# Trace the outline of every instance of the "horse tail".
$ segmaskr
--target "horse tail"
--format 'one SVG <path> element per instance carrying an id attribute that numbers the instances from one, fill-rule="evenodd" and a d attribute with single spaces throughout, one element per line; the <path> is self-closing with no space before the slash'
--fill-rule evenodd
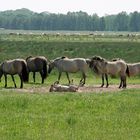
<path id="1" fill-rule="evenodd" d="M 130 74 L 128 64 L 127 66 L 126 73 L 128 76 L 129 78 L 130 76 Z"/>
<path id="2" fill-rule="evenodd" d="M 26 63 L 23 61 L 22 62 L 22 78 L 24 82 L 28 82 L 29 78 L 29 75 Z"/>
<path id="3" fill-rule="evenodd" d="M 43 60 L 43 78 L 46 78 L 48 74 L 47 67 L 47 61 L 45 60 Z"/>

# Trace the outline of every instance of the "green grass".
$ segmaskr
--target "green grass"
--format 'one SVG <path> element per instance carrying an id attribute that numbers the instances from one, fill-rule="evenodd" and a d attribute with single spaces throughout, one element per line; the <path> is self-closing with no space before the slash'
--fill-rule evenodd
<path id="1" fill-rule="evenodd" d="M 116 37 L 106 38 L 105 37 L 101 38 L 101 37 L 94 40 L 91 40 L 85 39 L 82 35 L 80 40 L 67 40 L 66 41 L 65 36 L 58 37 L 58 39 L 54 36 L 49 36 L 53 39 L 48 40 L 46 36 L 34 35 L 0 35 L 0 61 L 7 59 L 18 58 L 16 57 L 22 58 L 20 57 L 25 58 L 30 55 L 43 55 L 47 57 L 49 59 L 53 59 L 60 56 L 77 57 L 86 57 L 84 58 L 90 57 L 94 55 L 100 55 L 105 58 L 110 59 L 117 57 L 124 59 L 128 62 L 135 62 L 139 61 L 139 57 L 140 51 L 139 47 L 140 45 L 140 41 L 135 41 L 125 40 Z M 69 39 L 72 36 L 68 36 Z"/>
<path id="2" fill-rule="evenodd" d="M 140 137 L 139 129 L 140 123 L 139 119 L 140 119 L 139 109 L 140 107 L 140 97 L 138 89 L 134 91 L 130 90 L 124 90 L 119 93 L 105 94 L 88 94 L 90 93 L 76 94 L 71 93 L 63 94 L 58 93 L 46 94 L 40 94 L 36 93 L 32 94 L 28 94 L 13 93 L 5 91 L 0 94 L 0 138 L 4 140 L 8 139 L 9 140 L 20 140 L 24 139 L 37 140 L 44 139 L 53 140 L 57 139 L 64 140 L 71 140 L 80 139 L 85 140 L 89 139 L 98 140 L 102 139 L 103 140 L 125 140 L 123 139 L 132 140 L 138 140 Z"/>
<path id="3" fill-rule="evenodd" d="M 41 94 L 37 92 L 32 94 L 30 93 L 22 93 L 10 89 L 14 86 L 11 77 L 8 77 L 8 89 L 4 89 L 4 77 L 2 77 L 2 81 L 0 84 L 0 139 L 3 140 L 45 140 L 43 139 L 52 140 L 119 140 L 140 140 L 140 110 L 139 112 L 140 104 L 140 89 L 127 89 L 117 92 L 101 93 L 51 93 Z M 136 62 L 140 60 L 140 48 L 139 50 L 140 40 L 128 40 L 128 38 L 120 38 L 116 36 L 108 36 L 92 38 L 88 36 L 59 36 L 51 35 L 47 36 L 35 35 L 12 35 L 0 34 L 0 62 L 6 59 L 21 58 L 25 58 L 30 55 L 43 55 L 50 59 L 53 59 L 59 56 L 78 57 L 83 57 L 87 58 L 96 55 L 100 55 L 106 58 L 111 59 L 115 57 L 119 57 L 124 59 L 128 62 Z M 90 85 L 101 84 L 101 78 L 95 76 L 90 70 L 87 74 L 87 80 L 86 85 Z M 54 69 L 45 82 L 43 87 L 47 87 L 57 80 L 58 72 Z M 41 82 L 40 75 L 37 73 L 37 84 L 32 84 L 32 75 L 30 75 L 30 83 L 24 85 L 24 88 L 42 87 Z M 139 76 L 128 78 L 128 84 L 140 84 Z M 78 84 L 81 75 L 78 73 L 76 74 L 70 74 L 70 77 L 74 79 L 74 83 Z M 109 78 L 109 84 L 119 84 L 119 78 Z M 66 74 L 62 74 L 61 84 L 66 84 Z M 19 76 L 14 76 L 18 87 L 19 87 Z"/>

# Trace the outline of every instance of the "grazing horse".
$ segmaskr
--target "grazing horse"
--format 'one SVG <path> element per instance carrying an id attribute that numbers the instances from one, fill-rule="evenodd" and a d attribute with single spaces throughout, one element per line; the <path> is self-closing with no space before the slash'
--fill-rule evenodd
<path id="1" fill-rule="evenodd" d="M 19 75 L 21 82 L 20 88 L 23 88 L 23 82 L 28 82 L 28 73 L 27 64 L 25 60 L 23 59 L 12 59 L 14 60 L 10 60 L 4 61 L 4 62 L 0 64 L 0 80 L 3 74 L 5 78 L 5 89 L 7 86 L 7 76 L 8 74 L 11 75 L 12 79 L 14 83 L 15 88 L 17 87 L 14 79 L 14 75 L 17 74 Z"/>
<path id="2" fill-rule="evenodd" d="M 48 63 L 47 59 L 43 56 L 39 56 L 35 57 L 30 56 L 26 58 L 27 65 L 29 72 L 33 72 L 33 79 L 35 83 L 35 73 L 38 72 L 40 73 L 42 80 L 42 85 L 44 83 L 44 79 L 47 78 L 48 73 L 47 68 Z"/>
<path id="3" fill-rule="evenodd" d="M 127 72 L 129 76 L 135 76 L 140 74 L 140 62 L 137 63 L 127 64 L 128 68 Z"/>
<path id="4" fill-rule="evenodd" d="M 69 73 L 75 73 L 79 71 L 83 72 L 82 73 L 82 77 L 80 81 L 81 85 L 84 85 L 86 80 L 86 74 L 88 67 L 88 61 L 87 63 L 86 59 L 82 58 L 76 58 L 70 59 L 66 57 L 61 57 L 54 59 L 49 65 L 49 72 L 48 70 L 49 74 L 55 66 L 57 68 L 59 72 L 58 81 L 59 83 L 61 76 L 62 72 L 65 72 L 68 80 L 69 84 L 71 83 L 69 76 L 68 72 Z"/>
<path id="5" fill-rule="evenodd" d="M 101 87 L 105 86 L 104 85 L 104 76 L 105 78 L 107 83 L 106 86 L 107 87 L 109 86 L 108 79 L 108 74 L 113 75 L 119 75 L 120 77 L 120 83 L 119 88 L 126 88 L 126 77 L 127 65 L 123 60 L 119 59 L 118 59 L 114 61 L 108 61 L 105 59 L 99 56 L 95 56 L 91 58 L 90 67 L 91 68 L 96 72 L 94 73 L 101 74 L 102 76 L 102 83 Z"/>

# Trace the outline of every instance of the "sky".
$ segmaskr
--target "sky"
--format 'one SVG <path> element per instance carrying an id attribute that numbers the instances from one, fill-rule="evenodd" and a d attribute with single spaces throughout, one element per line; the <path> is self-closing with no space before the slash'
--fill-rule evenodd
<path id="1" fill-rule="evenodd" d="M 117 14 L 123 11 L 125 11 L 129 14 L 131 12 L 137 11 L 140 12 L 140 0 L 0 0 L 0 11 L 10 10 L 14 10 L 22 8 L 26 8 L 35 12 L 39 12 L 38 13 L 46 11 L 52 13 L 61 13 L 65 14 L 69 11 L 72 12 L 81 11 L 86 12 L 90 15 L 95 14 L 95 13 L 99 15 L 100 16 L 115 14 Z"/>

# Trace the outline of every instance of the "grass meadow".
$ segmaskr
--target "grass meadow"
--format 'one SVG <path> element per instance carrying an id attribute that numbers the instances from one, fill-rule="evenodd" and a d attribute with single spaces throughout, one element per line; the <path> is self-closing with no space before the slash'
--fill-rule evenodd
<path id="1" fill-rule="evenodd" d="M 68 140 L 139 140 L 140 138 L 140 96 L 140 88 L 135 89 L 131 88 L 118 91 L 98 93 L 94 92 L 70 93 L 41 93 L 38 91 L 34 91 L 33 93 L 27 92 L 24 93 L 14 89 L 11 77 L 9 75 L 8 80 L 8 88 L 4 89 L 4 78 L 2 77 L 0 85 L 0 139 L 4 140 Z M 126 36 L 110 35 L 99 36 L 83 35 L 65 35 L 19 34 L 0 34 L 0 62 L 6 59 L 25 58 L 30 55 L 36 56 L 37 55 L 44 55 L 50 60 L 60 56 L 77 57 L 81 57 L 88 58 L 94 55 L 100 55 L 108 59 L 117 58 L 121 58 L 130 63 L 140 61 L 140 38 L 134 39 L 130 39 Z M 45 81 L 43 85 L 40 84 L 41 80 L 39 74 L 37 74 L 36 84 L 33 83 L 32 74 L 30 74 L 30 82 L 24 85 L 24 89 L 40 87 L 49 87 L 57 78 L 58 74 L 57 70 L 54 70 Z M 86 85 L 100 85 L 101 81 L 101 78 L 97 76 L 89 70 L 87 77 Z M 128 86 L 134 84 L 140 85 L 140 76 L 128 78 Z M 70 74 L 71 77 L 77 85 L 81 75 L 78 73 L 76 74 Z M 110 77 L 109 80 L 110 84 L 119 84 L 119 79 Z M 63 73 L 61 83 L 65 84 L 67 81 L 65 74 Z M 19 87 L 19 77 L 15 75 L 15 79 L 18 87 Z"/>

